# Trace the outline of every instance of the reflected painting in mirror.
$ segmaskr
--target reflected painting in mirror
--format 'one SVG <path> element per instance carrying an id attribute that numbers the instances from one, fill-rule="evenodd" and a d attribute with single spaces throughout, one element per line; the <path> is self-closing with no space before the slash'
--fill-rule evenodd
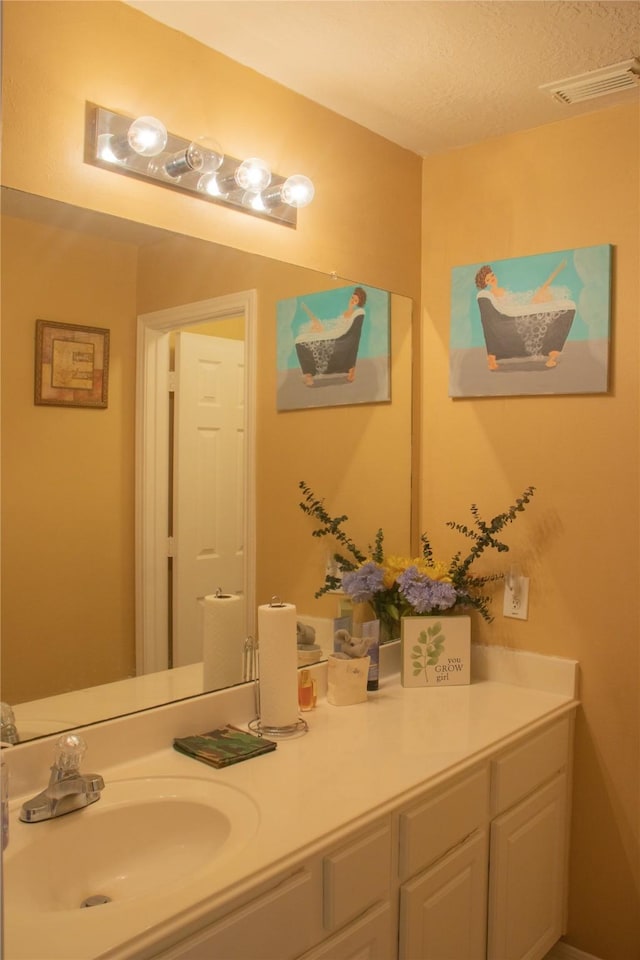
<path id="1" fill-rule="evenodd" d="M 281 412 L 277 408 L 277 301 L 350 283 L 315 271 L 3 188 L 2 301 L 2 699 L 14 707 L 23 740 L 205 692 L 197 637 L 185 661 L 173 649 L 174 573 L 172 567 L 171 520 L 157 500 L 157 529 L 166 531 L 162 544 L 141 544 L 136 521 L 136 449 L 139 462 L 142 438 L 136 434 L 136 409 L 140 402 L 138 319 L 252 291 L 255 304 L 254 326 L 248 338 L 246 315 L 218 317 L 211 324 L 219 338 L 237 341 L 253 354 L 246 396 L 253 397 L 254 423 L 235 486 L 241 482 L 251 518 L 243 517 L 242 528 L 252 530 L 233 575 L 215 574 L 205 589 L 252 594 L 246 625 L 249 634 L 252 610 L 275 594 L 297 605 L 301 619 L 335 617 L 337 598 L 314 599 L 324 575 L 327 545 L 313 541 L 298 505 L 301 478 L 348 511 L 355 536 L 372 539 L 379 525 L 390 531 L 390 548 L 406 554 L 410 540 L 411 384 L 411 301 L 391 294 L 391 393 L 389 403 Z M 109 405 L 106 409 L 38 407 L 34 403 L 35 319 L 105 328 L 110 331 Z M 157 661 L 146 659 L 142 639 L 146 615 L 140 583 L 143 550 L 150 549 L 168 585 Z M 172 492 L 168 462 L 146 479 L 152 487 L 159 474 Z M 202 336 L 205 326 L 201 320 L 180 331 Z"/>

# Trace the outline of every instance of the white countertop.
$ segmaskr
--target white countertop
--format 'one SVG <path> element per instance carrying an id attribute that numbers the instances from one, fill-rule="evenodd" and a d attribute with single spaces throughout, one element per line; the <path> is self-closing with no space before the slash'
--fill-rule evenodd
<path id="1" fill-rule="evenodd" d="M 5 915 L 5 960 L 46 960 L 34 945 L 46 928 L 47 960 L 71 960 L 96 956 L 124 959 L 132 949 L 158 941 L 158 949 L 177 924 L 190 923 L 255 883 L 290 866 L 345 830 L 355 828 L 411 799 L 429 785 L 462 770 L 508 744 L 512 738 L 573 710 L 577 702 L 571 689 L 551 684 L 552 691 L 479 678 L 466 687 L 404 689 L 396 676 L 382 680 L 379 691 L 370 694 L 367 703 L 335 708 L 322 699 L 314 711 L 305 714 L 310 732 L 295 739 L 279 740 L 276 751 L 218 770 L 176 752 L 167 738 L 165 747 L 117 764 L 98 768 L 93 753 L 87 766 L 105 776 L 105 798 L 111 781 L 129 778 L 167 775 L 217 781 L 240 791 L 257 805 L 260 823 L 248 847 L 215 870 L 139 902 L 139 910 L 113 902 L 97 909 L 74 911 L 74 937 L 69 937 L 69 915 L 63 911 L 41 915 L 35 925 L 33 916 Z M 17 797 L 12 805 L 10 853 L 34 830 L 44 826 L 19 824 L 16 809 L 25 797 Z M 221 722 L 217 717 L 203 725 L 202 720 L 182 720 L 174 735 L 199 734 Z M 92 752 L 92 732 L 99 752 L 98 727 L 86 729 L 85 736 Z M 87 817 L 99 803 L 73 816 Z M 84 914 L 78 925 L 77 912 Z M 559 667 L 572 662 L 557 661 Z"/>

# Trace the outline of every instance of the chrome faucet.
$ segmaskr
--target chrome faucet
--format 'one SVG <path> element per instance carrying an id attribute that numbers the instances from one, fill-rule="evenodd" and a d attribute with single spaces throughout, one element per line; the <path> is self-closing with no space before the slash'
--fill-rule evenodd
<path id="1" fill-rule="evenodd" d="M 102 776 L 94 774 L 81 774 L 78 768 L 86 750 L 86 743 L 80 736 L 73 734 L 61 736 L 56 742 L 56 758 L 51 770 L 51 774 L 48 786 L 41 792 L 22 805 L 19 819 L 27 823 L 48 820 L 82 808 L 98 800 L 105 783 Z"/>
<path id="2" fill-rule="evenodd" d="M 0 741 L 4 744 L 16 745 L 19 741 L 19 737 L 15 721 L 15 717 L 12 708 L 8 703 L 2 702 L 0 705 Z"/>

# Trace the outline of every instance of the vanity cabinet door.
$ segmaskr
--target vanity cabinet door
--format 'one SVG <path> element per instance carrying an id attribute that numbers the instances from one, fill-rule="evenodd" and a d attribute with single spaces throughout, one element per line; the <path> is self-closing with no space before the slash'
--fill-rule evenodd
<path id="1" fill-rule="evenodd" d="M 320 905 L 319 884 L 311 871 L 304 867 L 261 896 L 254 898 L 225 917 L 157 956 L 154 960 L 258 960 L 293 960 L 318 941 Z"/>
<path id="2" fill-rule="evenodd" d="M 323 915 L 324 927 L 327 932 L 333 932 L 358 917 L 375 904 L 389 900 L 392 870 L 392 832 L 389 818 L 385 818 L 372 828 L 325 854 L 323 858 Z"/>
<path id="3" fill-rule="evenodd" d="M 422 874 L 402 885 L 400 892 L 400 923 L 399 960 L 480 960 L 485 957 L 486 938 L 487 834 L 481 829 Z"/>
<path id="4" fill-rule="evenodd" d="M 566 840 L 567 780 L 566 773 L 561 773 L 526 799 L 492 822 L 490 858 L 488 960 L 541 960 L 563 933 L 564 884 Z"/>
<path id="5" fill-rule="evenodd" d="M 324 941 L 321 945 L 305 955 L 299 960 L 396 960 L 396 940 L 391 907 L 386 903 L 374 908 L 358 920 L 351 923 L 339 933 Z"/>

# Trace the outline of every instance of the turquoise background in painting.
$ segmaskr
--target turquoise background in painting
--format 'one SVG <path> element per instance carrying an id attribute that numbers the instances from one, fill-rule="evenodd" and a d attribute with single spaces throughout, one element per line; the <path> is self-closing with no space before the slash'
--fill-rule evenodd
<path id="1" fill-rule="evenodd" d="M 557 298 L 573 300 L 576 304 L 576 313 L 567 340 L 603 339 L 609 337 L 611 245 L 605 245 L 577 248 L 518 258 L 484 261 L 452 269 L 450 345 L 452 349 L 463 349 L 485 345 L 477 300 L 478 289 L 475 284 L 476 272 L 487 263 L 497 276 L 499 286 L 510 292 L 521 294 L 527 291 L 533 292 L 542 285 L 564 259 L 568 263 L 552 283 L 550 288 Z"/>
<path id="2" fill-rule="evenodd" d="M 355 284 L 328 291 L 313 293 L 277 301 L 277 369 L 281 371 L 299 367 L 295 346 L 295 339 L 302 328 L 309 324 L 309 318 L 302 307 L 303 301 L 321 321 L 336 319 L 348 308 L 350 298 L 357 285 L 366 291 L 365 317 L 358 352 L 358 358 L 386 357 L 389 353 L 389 313 L 390 299 L 389 292 L 361 284 Z"/>

